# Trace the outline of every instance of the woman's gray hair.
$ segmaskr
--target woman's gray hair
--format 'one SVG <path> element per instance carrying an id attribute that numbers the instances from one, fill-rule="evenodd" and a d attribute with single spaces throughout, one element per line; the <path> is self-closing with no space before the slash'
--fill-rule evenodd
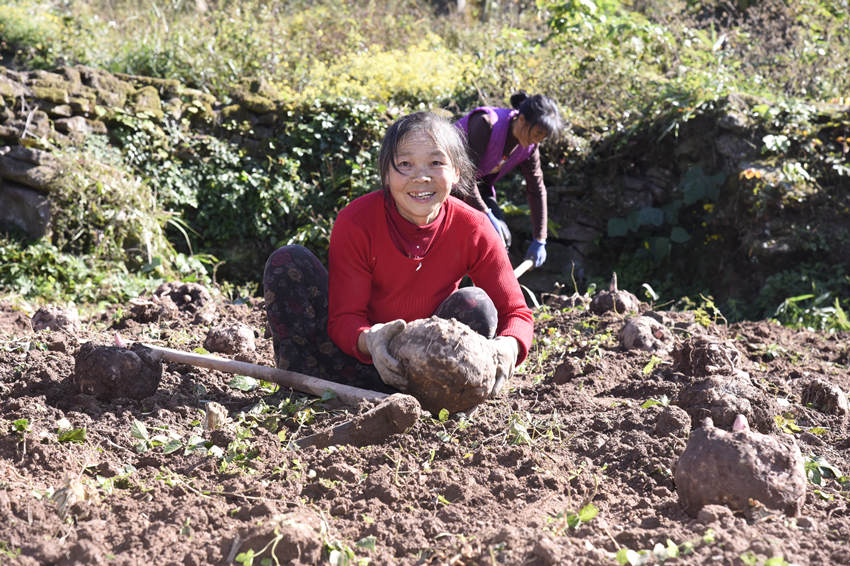
<path id="1" fill-rule="evenodd" d="M 459 129 L 445 119 L 431 112 L 416 112 L 402 117 L 390 126 L 383 139 L 379 157 L 379 171 L 383 188 L 388 189 L 389 172 L 391 167 L 398 170 L 395 158 L 399 146 L 406 137 L 413 132 L 422 132 L 429 136 L 441 150 L 445 152 L 459 175 L 459 179 L 452 189 L 452 195 L 462 199 L 476 190 L 475 179 L 475 168 L 468 155 L 466 140 Z"/>

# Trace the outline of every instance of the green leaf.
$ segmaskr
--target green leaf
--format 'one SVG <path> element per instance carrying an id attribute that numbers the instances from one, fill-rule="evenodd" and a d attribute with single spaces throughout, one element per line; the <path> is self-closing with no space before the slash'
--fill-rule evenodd
<path id="1" fill-rule="evenodd" d="M 438 418 L 439 422 L 446 422 L 449 418 L 450 414 L 448 410 L 444 408 L 439 411 Z"/>
<path id="2" fill-rule="evenodd" d="M 60 443 L 67 442 L 74 442 L 81 443 L 85 441 L 86 436 L 86 432 L 84 428 L 80 429 L 71 429 L 61 430 L 57 433 L 58 435 L 58 440 Z"/>
<path id="3" fill-rule="evenodd" d="M 25 418 L 21 418 L 23 419 L 18 419 L 12 422 L 13 427 L 16 432 L 25 432 L 29 431 L 30 427 L 29 420 Z"/>
<path id="4" fill-rule="evenodd" d="M 680 556 L 679 547 L 672 540 L 668 538 L 666 542 L 666 548 L 667 556 L 671 558 L 675 558 Z"/>
<path id="5" fill-rule="evenodd" d="M 650 251 L 654 259 L 657 261 L 664 259 L 670 252 L 671 247 L 669 238 L 665 237 L 654 237 L 649 240 Z"/>
<path id="6" fill-rule="evenodd" d="M 647 563 L 650 557 L 649 553 L 642 551 L 643 553 L 622 547 L 617 553 L 615 557 L 619 565 L 640 566 Z"/>
<path id="7" fill-rule="evenodd" d="M 713 175 L 706 175 L 701 166 L 694 166 L 688 170 L 682 179 L 680 186 L 683 192 L 683 198 L 685 205 L 691 205 L 702 199 L 712 200 L 716 200 L 720 187 L 725 180 L 726 176 L 723 172 Z"/>
<path id="8" fill-rule="evenodd" d="M 670 400 L 666 395 L 662 395 L 657 399 L 651 398 L 644 402 L 641 406 L 641 408 L 647 408 L 651 407 L 655 405 L 669 406 Z"/>
<path id="9" fill-rule="evenodd" d="M 150 438 L 150 443 L 155 446 L 165 445 L 165 444 L 169 443 L 171 439 L 167 436 L 163 434 L 158 434 Z"/>
<path id="10" fill-rule="evenodd" d="M 149 442 L 149 438 L 148 433 L 146 426 L 142 422 L 138 420 L 134 420 L 131 426 L 131 433 L 133 437 Z"/>
<path id="11" fill-rule="evenodd" d="M 578 516 L 581 522 L 586 523 L 590 521 L 595 518 L 598 514 L 599 510 L 591 503 L 589 503 L 579 511 Z"/>
<path id="12" fill-rule="evenodd" d="M 642 370 L 643 375 L 647 375 L 651 374 L 658 365 L 660 363 L 664 360 L 654 355 L 652 355 L 649 361 Z M 653 405 L 647 405 L 648 401 L 641 407 L 646 408 Z"/>
<path id="13" fill-rule="evenodd" d="M 368 536 L 361 539 L 355 543 L 357 547 L 364 548 L 371 550 L 375 550 L 376 546 L 376 537 L 371 535 Z"/>
<path id="14" fill-rule="evenodd" d="M 176 439 L 172 439 L 166 443 L 163 447 L 163 454 L 170 454 L 182 448 L 182 444 L 180 440 Z"/>
<path id="15" fill-rule="evenodd" d="M 228 384 L 231 388 L 247 392 L 251 391 L 259 387 L 260 383 L 257 379 L 248 376 L 236 375 L 230 380 Z"/>

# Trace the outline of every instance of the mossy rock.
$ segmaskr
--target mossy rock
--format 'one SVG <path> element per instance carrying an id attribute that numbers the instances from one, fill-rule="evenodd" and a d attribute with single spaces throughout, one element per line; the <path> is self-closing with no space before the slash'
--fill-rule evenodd
<path id="1" fill-rule="evenodd" d="M 33 96 L 38 99 L 58 104 L 65 104 L 69 103 L 70 97 L 67 89 L 47 86 L 32 86 L 31 89 Z"/>
<path id="2" fill-rule="evenodd" d="M 235 120 L 240 118 L 242 113 L 242 107 L 237 104 L 232 104 L 222 108 L 220 111 L 220 115 L 223 121 L 228 121 Z"/>
<path id="3" fill-rule="evenodd" d="M 135 86 L 138 86 L 140 90 L 145 87 L 150 86 L 157 90 L 158 94 L 169 97 L 179 94 L 182 89 L 181 84 L 175 79 L 168 79 L 153 77 L 149 77 L 137 75 L 132 75 L 121 73 L 115 73 L 115 76 Z"/>
<path id="4" fill-rule="evenodd" d="M 247 110 L 258 114 L 262 114 L 270 112 L 274 112 L 277 106 L 275 102 L 270 99 L 257 94 L 246 93 L 242 99 L 242 105 Z"/>
<path id="5" fill-rule="evenodd" d="M 187 98 L 195 101 L 199 100 L 211 106 L 217 102 L 215 97 L 208 93 L 196 89 L 185 87 L 181 85 L 178 89 L 176 95 L 182 97 L 185 102 Z"/>
<path id="6" fill-rule="evenodd" d="M 95 100 L 93 96 L 89 98 L 84 96 L 74 96 L 69 98 L 69 102 L 72 112 L 89 114 L 95 112 Z"/>
<path id="7" fill-rule="evenodd" d="M 155 87 L 149 85 L 141 88 L 133 93 L 133 108 L 136 113 L 147 113 L 160 120 L 164 115 L 160 98 L 159 93 Z"/>

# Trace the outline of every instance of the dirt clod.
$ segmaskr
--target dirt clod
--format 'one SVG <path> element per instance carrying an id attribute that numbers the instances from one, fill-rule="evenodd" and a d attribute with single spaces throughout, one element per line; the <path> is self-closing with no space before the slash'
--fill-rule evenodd
<path id="1" fill-rule="evenodd" d="M 190 318 L 193 324 L 208 324 L 215 318 L 216 306 L 209 291 L 203 286 L 197 283 L 167 282 L 159 286 L 150 297 L 141 297 L 132 301 L 132 306 L 129 317 L 140 323 L 148 323 L 163 319 L 172 319 L 180 317 Z"/>
<path id="2" fill-rule="evenodd" d="M 621 344 L 626 350 L 638 349 L 662 355 L 667 354 L 674 346 L 672 333 L 659 321 L 649 316 L 638 316 L 627 319 L 620 331 L 619 338 Z"/>
<path id="3" fill-rule="evenodd" d="M 81 325 L 78 310 L 74 307 L 65 308 L 54 306 L 46 306 L 39 309 L 33 316 L 31 320 L 32 327 L 34 331 L 45 330 L 64 331 L 70 334 L 78 333 Z"/>
<path id="4" fill-rule="evenodd" d="M 567 356 L 556 369 L 553 376 L 553 382 L 557 384 L 564 384 L 582 375 L 584 371 L 582 360 L 574 357 Z"/>
<path id="5" fill-rule="evenodd" d="M 640 303 L 636 296 L 629 291 L 621 290 L 616 290 L 610 291 L 602 290 L 593 297 L 590 303 L 590 311 L 596 314 L 602 314 L 611 311 L 622 314 L 638 311 Z"/>
<path id="6" fill-rule="evenodd" d="M 308 566 L 320 563 L 322 551 L 322 518 L 306 509 L 297 511 L 268 518 L 258 517 L 254 519 L 262 519 L 255 528 L 243 531 L 238 549 L 240 553 L 254 552 L 257 559 L 268 559 L 270 563 L 285 564 L 296 566 Z"/>
<path id="7" fill-rule="evenodd" d="M 709 338 L 700 336 L 686 340 L 674 348 L 672 355 L 675 370 L 691 376 L 704 376 L 716 374 L 730 374 L 740 367 L 742 356 L 735 346 L 730 343 L 722 342 Z"/>
<path id="8" fill-rule="evenodd" d="M 686 411 L 676 406 L 666 406 L 659 414 L 656 420 L 654 432 L 660 436 L 672 436 L 686 438 L 691 427 L 691 420 Z"/>
<path id="9" fill-rule="evenodd" d="M 694 423 L 698 423 L 708 416 L 718 427 L 731 428 L 737 414 L 743 414 L 753 427 L 764 433 L 770 432 L 774 426 L 773 416 L 780 413 L 775 401 L 753 386 L 751 379 L 745 372 L 739 371 L 729 375 L 710 376 L 685 386 L 679 394 L 678 405 L 689 413 Z"/>
<path id="10" fill-rule="evenodd" d="M 101 400 L 109 400 L 122 397 L 134 399 L 142 399 L 151 395 L 157 390 L 162 376 L 162 365 L 150 357 L 150 350 L 139 344 L 134 344 L 130 349 L 114 346 L 99 346 L 87 341 L 76 353 L 73 381 L 80 393 L 90 394 Z"/>
<path id="11" fill-rule="evenodd" d="M 840 387 L 825 380 L 818 378 L 814 378 L 805 387 L 802 392 L 802 404 L 809 405 L 824 413 L 837 415 L 846 421 L 850 412 L 847 396 L 843 392 Z"/>
<path id="12" fill-rule="evenodd" d="M 421 411 L 420 405 L 414 397 L 404 394 L 392 394 L 373 408 L 327 431 L 320 432 L 297 441 L 300 448 L 311 446 L 323 448 L 333 445 L 340 445 L 365 446 L 382 443 L 394 434 L 401 433 L 410 428 L 419 418 Z"/>
<path id="13" fill-rule="evenodd" d="M 749 511 L 752 499 L 771 509 L 779 510 L 790 516 L 798 515 L 804 501 L 806 490 L 806 478 L 802 453 L 792 437 L 780 438 L 748 430 L 731 433 L 715 427 L 708 418 L 702 427 L 692 432 L 688 443 L 676 466 L 675 480 L 680 502 L 690 515 L 696 517 L 702 506 L 710 504 L 722 504 L 734 511 Z"/>
<path id="14" fill-rule="evenodd" d="M 433 317 L 413 321 L 389 343 L 389 352 L 403 364 L 408 382 L 408 393 L 416 397 L 425 409 L 435 414 L 445 408 L 451 413 L 469 409 L 483 402 L 488 396 L 495 380 L 495 354 L 489 340 L 456 320 Z"/>
<path id="15" fill-rule="evenodd" d="M 204 348 L 211 352 L 222 353 L 230 355 L 247 352 L 252 352 L 256 350 L 254 331 L 251 327 L 240 324 L 235 324 L 220 328 L 216 327 L 210 329 L 204 342 Z"/>

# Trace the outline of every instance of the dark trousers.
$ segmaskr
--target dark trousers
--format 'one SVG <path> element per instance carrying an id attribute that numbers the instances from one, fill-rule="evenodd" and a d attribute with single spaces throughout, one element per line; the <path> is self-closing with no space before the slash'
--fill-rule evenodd
<path id="1" fill-rule="evenodd" d="M 273 252 L 266 262 L 263 279 L 267 323 L 273 339 L 276 367 L 365 388 L 390 391 L 381 381 L 373 365 L 360 363 L 357 359 L 342 352 L 327 334 L 328 310 L 328 272 L 312 252 L 300 245 L 287 245 Z M 476 287 L 464 287 L 451 294 L 439 306 L 433 315 L 446 319 L 455 318 L 491 339 L 497 330 L 498 316 L 494 304 L 484 291 Z"/>

